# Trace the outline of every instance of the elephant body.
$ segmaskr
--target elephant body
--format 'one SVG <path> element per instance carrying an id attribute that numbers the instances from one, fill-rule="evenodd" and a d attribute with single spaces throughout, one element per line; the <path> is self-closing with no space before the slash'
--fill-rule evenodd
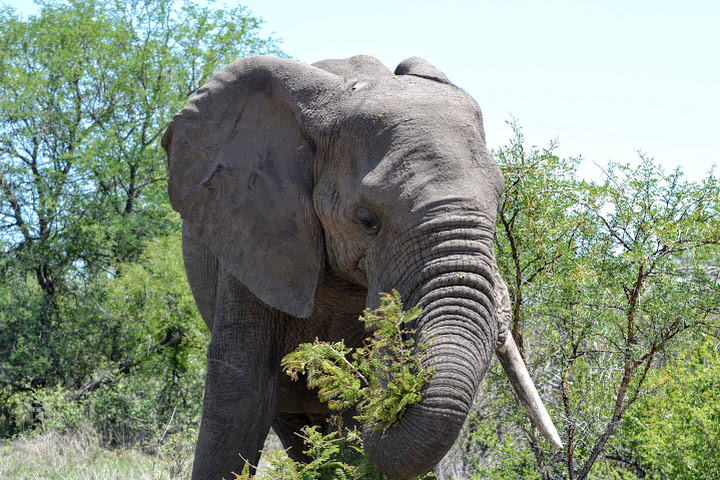
<path id="1" fill-rule="evenodd" d="M 306 64 L 269 57 L 248 57 L 231 63 L 208 81 L 172 120 L 162 142 L 168 153 L 170 202 L 183 218 L 183 252 L 188 278 L 201 314 L 211 331 L 203 415 L 193 470 L 193 480 L 218 479 L 241 470 L 246 460 L 255 465 L 269 428 L 273 427 L 292 457 L 301 459 L 303 447 L 296 433 L 305 425 L 325 425 L 330 411 L 302 382 L 293 382 L 281 372 L 280 360 L 301 343 L 318 339 L 360 346 L 367 335 L 358 317 L 364 309 L 379 306 L 379 293 L 397 289 L 407 307 L 418 305 L 424 310 L 415 327 L 420 341 L 433 339 L 424 361 L 433 364 L 434 375 L 422 391 L 423 401 L 409 408 L 400 422 L 381 433 L 367 428 L 363 436 L 367 457 L 380 471 L 394 478 L 406 478 L 430 471 L 452 446 L 471 407 L 475 393 L 494 352 L 507 352 L 509 308 L 508 294 L 493 258 L 495 216 L 503 186 L 502 175 L 486 149 L 481 113 L 475 102 L 434 67 L 417 57 L 405 61 L 392 73 L 371 56 Z M 522 371 L 510 349 L 510 372 Z"/>

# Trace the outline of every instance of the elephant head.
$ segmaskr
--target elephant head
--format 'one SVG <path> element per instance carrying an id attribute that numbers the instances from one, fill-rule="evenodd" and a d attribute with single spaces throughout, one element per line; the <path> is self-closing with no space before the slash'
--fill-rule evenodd
<path id="1" fill-rule="evenodd" d="M 493 242 L 496 213 L 503 188 L 503 178 L 486 146 L 480 109 L 475 102 L 434 67 L 417 57 L 402 62 L 393 74 L 373 58 L 362 56 L 308 65 L 271 57 L 247 57 L 220 70 L 172 121 L 162 141 L 169 155 L 169 192 L 172 205 L 224 267 L 262 302 L 293 317 L 306 318 L 314 314 L 316 294 L 327 269 L 367 292 L 367 307 L 377 307 L 380 292 L 398 289 L 406 306 L 420 306 L 424 310 L 415 327 L 420 337 L 433 339 L 424 360 L 432 364 L 434 373 L 423 392 L 422 402 L 409 408 L 400 422 L 383 432 L 365 431 L 365 452 L 372 463 L 387 476 L 402 478 L 425 473 L 435 466 L 456 440 L 494 351 L 535 422 L 556 446 L 561 443 L 508 332 L 509 296 L 494 259 Z"/>

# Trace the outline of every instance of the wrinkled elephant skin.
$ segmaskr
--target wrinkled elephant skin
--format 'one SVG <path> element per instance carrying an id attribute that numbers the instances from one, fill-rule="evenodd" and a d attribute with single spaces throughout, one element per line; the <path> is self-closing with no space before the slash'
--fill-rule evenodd
<path id="1" fill-rule="evenodd" d="M 502 175 L 486 148 L 481 112 L 475 102 L 434 67 L 420 58 L 407 59 L 393 73 L 372 57 L 360 56 L 342 60 L 328 60 L 311 65 L 270 57 L 247 57 L 231 63 L 210 79 L 171 121 L 162 141 L 168 155 L 170 200 L 183 219 L 183 251 L 188 278 L 201 315 L 211 331 L 203 415 L 193 470 L 193 480 L 218 479 L 242 471 L 245 459 L 256 465 L 266 435 L 272 426 L 293 458 L 302 458 L 303 447 L 296 434 L 305 424 L 326 426 L 329 411 L 304 384 L 291 382 L 281 373 L 280 360 L 301 342 L 344 339 L 348 346 L 359 346 L 367 335 L 357 318 L 365 307 L 378 307 L 380 293 L 398 289 L 405 304 L 424 308 L 415 328 L 420 336 L 433 339 L 425 360 L 433 365 L 434 375 L 423 391 L 423 400 L 407 410 L 401 421 L 381 434 L 367 429 L 364 440 L 367 457 L 380 471 L 396 479 L 427 473 L 441 460 L 456 439 L 495 350 L 503 354 L 510 371 L 521 389 L 534 389 L 519 358 L 508 345 L 509 297 L 494 260 L 493 241 L 496 212 L 503 187 Z"/>

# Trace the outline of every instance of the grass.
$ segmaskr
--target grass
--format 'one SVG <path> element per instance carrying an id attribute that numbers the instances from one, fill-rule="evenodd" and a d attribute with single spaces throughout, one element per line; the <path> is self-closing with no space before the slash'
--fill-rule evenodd
<path id="1" fill-rule="evenodd" d="M 62 435 L 55 433 L 49 433 L 30 438 L 18 438 L 13 441 L 0 444 L 0 478 L 19 480 L 134 480 L 180 480 L 189 478 L 192 459 L 191 452 L 181 450 L 170 454 L 161 450 L 153 454 L 144 452 L 138 449 L 103 449 L 96 435 L 86 432 L 77 433 Z"/>
<path id="2" fill-rule="evenodd" d="M 11 441 L 0 441 L 0 479 L 30 480 L 186 480 L 190 478 L 194 439 L 170 439 L 168 443 L 161 447 L 147 450 L 123 448 L 113 449 L 103 448 L 96 434 L 89 429 L 69 434 L 48 433 L 31 437 L 21 437 Z M 272 432 L 265 445 L 266 449 L 281 448 L 279 441 Z M 259 470 L 267 468 L 262 458 Z"/>

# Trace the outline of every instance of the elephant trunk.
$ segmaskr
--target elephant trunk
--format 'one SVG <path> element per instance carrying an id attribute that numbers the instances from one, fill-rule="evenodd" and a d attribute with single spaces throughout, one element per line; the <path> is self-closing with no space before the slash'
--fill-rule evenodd
<path id="1" fill-rule="evenodd" d="M 475 240 L 480 236 L 465 229 L 458 238 L 458 228 L 434 235 L 435 241 L 431 246 L 416 251 L 401 277 L 420 278 L 412 287 L 401 281 L 399 290 L 408 307 L 416 304 L 424 310 L 415 327 L 417 344 L 428 345 L 422 360 L 433 372 L 430 380 L 423 389 L 421 402 L 408 408 L 398 423 L 382 431 L 367 428 L 364 434 L 364 447 L 368 460 L 382 473 L 393 478 L 408 478 L 427 473 L 441 460 L 454 443 L 472 406 L 476 392 L 497 347 L 498 335 L 498 322 L 495 305 L 492 248 L 488 241 Z"/>

